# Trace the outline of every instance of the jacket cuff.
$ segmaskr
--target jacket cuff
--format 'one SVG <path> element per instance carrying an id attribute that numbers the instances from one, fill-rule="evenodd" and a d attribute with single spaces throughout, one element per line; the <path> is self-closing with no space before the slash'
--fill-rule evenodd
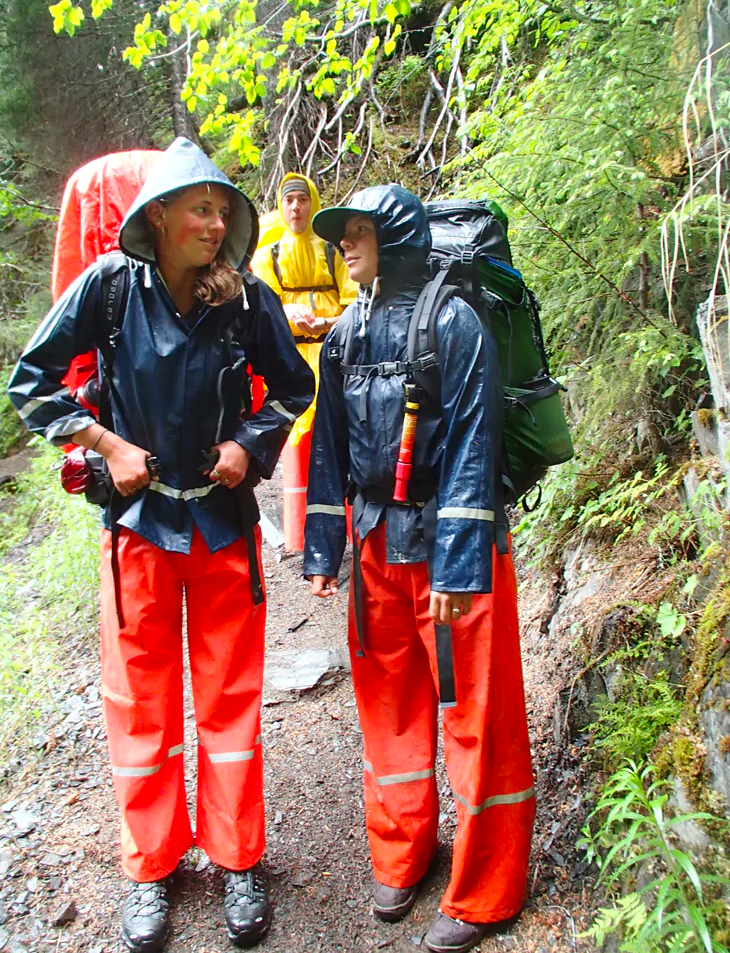
<path id="1" fill-rule="evenodd" d="M 60 447 L 71 442 L 73 435 L 97 423 L 97 418 L 87 411 L 79 411 L 78 414 L 66 416 L 56 420 L 45 429 L 44 436 L 53 446 Z"/>
<path id="2" fill-rule="evenodd" d="M 334 577 L 338 576 L 346 541 L 346 526 L 345 507 L 319 504 L 309 504 L 307 508 L 303 570 L 305 576 L 320 575 Z"/>
<path id="3" fill-rule="evenodd" d="M 258 468 L 259 472 L 263 478 L 270 480 L 288 435 L 288 428 L 283 427 L 265 432 L 257 431 L 250 426 L 250 422 L 246 421 L 239 428 L 232 439 L 250 453 Z"/>
<path id="4" fill-rule="evenodd" d="M 440 517 L 437 521 L 436 542 L 433 561 L 431 589 L 441 592 L 459 592 L 492 593 L 492 555 L 495 538 L 494 523 L 483 519 Z"/>

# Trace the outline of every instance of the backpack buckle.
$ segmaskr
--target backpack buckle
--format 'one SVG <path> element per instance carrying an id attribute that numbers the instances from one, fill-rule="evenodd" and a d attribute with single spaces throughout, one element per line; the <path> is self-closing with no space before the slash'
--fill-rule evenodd
<path id="1" fill-rule="evenodd" d="M 461 258 L 461 262 L 463 266 L 470 267 L 473 263 L 475 255 L 475 251 L 473 245 L 468 244 L 463 247 Z"/>
<path id="2" fill-rule="evenodd" d="M 437 366 L 438 361 L 437 354 L 430 352 L 420 357 L 411 366 L 413 370 L 420 371 L 428 370 L 433 367 Z"/>

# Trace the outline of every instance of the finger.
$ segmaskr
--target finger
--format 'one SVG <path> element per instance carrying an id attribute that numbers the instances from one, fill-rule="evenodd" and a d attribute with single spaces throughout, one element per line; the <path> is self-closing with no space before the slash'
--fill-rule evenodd
<path id="1" fill-rule="evenodd" d="M 471 594 L 465 594 L 463 598 L 462 609 L 462 615 L 467 615 L 471 612 L 472 608 L 472 598 Z"/>

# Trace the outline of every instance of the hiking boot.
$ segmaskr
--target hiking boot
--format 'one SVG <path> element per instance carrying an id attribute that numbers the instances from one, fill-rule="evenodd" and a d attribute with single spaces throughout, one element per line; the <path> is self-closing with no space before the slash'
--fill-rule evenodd
<path id="1" fill-rule="evenodd" d="M 145 883 L 133 882 L 125 902 L 122 915 L 122 935 L 127 948 L 134 953 L 152 953 L 161 949 L 169 933 L 169 909 L 166 884 L 164 880 Z"/>
<path id="2" fill-rule="evenodd" d="M 224 910 L 228 936 L 237 947 L 248 947 L 256 945 L 263 937 L 269 928 L 272 917 L 271 905 L 260 865 L 258 864 L 246 871 L 227 871 L 225 875 L 225 891 Z"/>
<path id="3" fill-rule="evenodd" d="M 439 911 L 438 915 L 425 938 L 425 944 L 432 953 L 465 953 L 478 944 L 487 934 L 490 924 L 469 923 L 458 919 L 449 917 Z"/>
<path id="4" fill-rule="evenodd" d="M 396 922 L 404 918 L 414 905 L 419 890 L 420 882 L 412 886 L 404 888 L 398 888 L 387 886 L 376 881 L 376 886 L 374 894 L 374 913 L 382 920 L 389 922 Z"/>

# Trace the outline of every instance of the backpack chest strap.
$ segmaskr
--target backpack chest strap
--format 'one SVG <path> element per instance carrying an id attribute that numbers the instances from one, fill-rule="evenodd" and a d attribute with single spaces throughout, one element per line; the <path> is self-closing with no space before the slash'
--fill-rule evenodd
<path id="1" fill-rule="evenodd" d="M 382 362 L 378 364 L 366 365 L 351 365 L 341 364 L 340 368 L 343 376 L 364 377 L 364 381 L 359 400 L 359 423 L 367 423 L 367 400 L 370 384 L 374 377 L 391 377 L 397 374 L 402 374 L 410 378 L 416 373 L 437 365 L 437 358 L 435 354 L 429 353 L 414 361 Z"/>
<path id="2" fill-rule="evenodd" d="M 370 378 L 374 376 L 389 377 L 398 374 L 409 374 L 426 370 L 437 365 L 437 356 L 431 352 L 414 361 L 403 361 L 385 362 L 369 365 L 351 365 L 341 364 L 340 369 L 343 376 L 359 376 Z"/>

